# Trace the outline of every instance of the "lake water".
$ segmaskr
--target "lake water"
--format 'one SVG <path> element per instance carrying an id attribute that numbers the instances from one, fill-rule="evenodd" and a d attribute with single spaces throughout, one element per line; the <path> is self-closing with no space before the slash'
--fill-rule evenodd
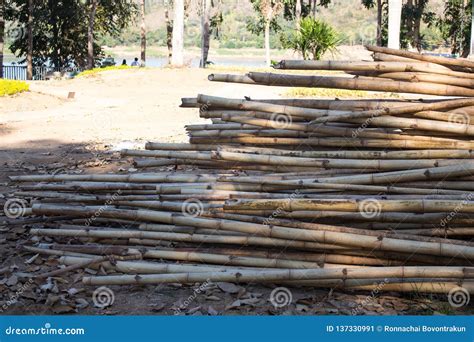
<path id="1" fill-rule="evenodd" d="M 222 57 L 210 58 L 209 60 L 217 66 L 226 66 L 249 67 L 257 68 L 260 67 L 265 67 L 265 62 L 264 57 L 260 58 L 256 57 L 237 57 Z M 168 57 L 148 57 L 146 63 L 148 67 L 165 67 L 168 63 Z M 190 65 L 192 67 L 199 67 L 200 57 L 193 57 L 193 58 L 185 60 L 186 64 Z M 11 56 L 5 56 L 4 65 L 18 65 L 18 59 Z M 127 57 L 115 57 L 115 61 L 117 65 L 121 64 L 123 59 L 126 59 L 128 65 L 132 64 L 133 58 Z"/>

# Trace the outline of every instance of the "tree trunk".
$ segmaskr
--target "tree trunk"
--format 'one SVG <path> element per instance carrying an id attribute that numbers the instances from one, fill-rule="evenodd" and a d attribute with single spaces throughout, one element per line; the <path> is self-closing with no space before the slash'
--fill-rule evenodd
<path id="1" fill-rule="evenodd" d="M 26 60 L 27 62 L 27 80 L 32 80 L 33 78 L 33 0 L 28 0 L 28 23 L 27 30 L 28 48 Z"/>
<path id="2" fill-rule="evenodd" d="M 472 5 L 471 9 L 472 13 L 471 18 L 471 29 L 470 46 L 470 57 L 473 58 L 474 58 L 474 1 L 472 1 Z"/>
<path id="3" fill-rule="evenodd" d="M 270 20 L 267 19 L 265 22 L 265 46 L 266 60 L 266 64 L 268 67 L 271 66 L 270 51 Z"/>
<path id="4" fill-rule="evenodd" d="M 376 41 L 377 46 L 382 46 L 382 19 L 383 7 L 382 0 L 377 0 L 377 43 Z"/>
<path id="5" fill-rule="evenodd" d="M 88 51 L 87 68 L 89 69 L 93 69 L 95 64 L 94 57 L 94 30 L 95 18 L 97 7 L 97 0 L 91 0 L 91 7 L 89 15 L 88 30 Z"/>
<path id="6" fill-rule="evenodd" d="M 301 13 L 301 0 L 296 0 L 295 15 L 296 26 L 296 30 L 299 31 L 300 27 Z"/>
<path id="7" fill-rule="evenodd" d="M 421 27 L 421 16 L 415 18 L 413 29 L 413 42 L 418 52 L 421 52 L 422 48 L 421 41 L 420 37 L 421 37 L 420 31 Z"/>
<path id="8" fill-rule="evenodd" d="M 316 19 L 317 5 L 317 0 L 314 0 L 313 3 L 312 10 L 313 18 Z"/>
<path id="9" fill-rule="evenodd" d="M 206 68 L 207 64 L 208 55 L 210 44 L 210 16 L 211 0 L 202 0 L 202 20 L 201 43 L 201 55 L 200 68 Z"/>
<path id="10" fill-rule="evenodd" d="M 146 61 L 146 31 L 145 10 L 145 0 L 141 0 L 140 6 L 141 10 L 141 65 L 145 67 Z"/>
<path id="11" fill-rule="evenodd" d="M 3 78 L 3 62 L 4 56 L 3 58 L 4 44 L 5 23 L 4 18 L 5 2 L 4 0 L 0 0 L 0 79 Z"/>
<path id="12" fill-rule="evenodd" d="M 400 26 L 401 20 L 402 0 L 389 0 L 389 7 L 388 30 L 388 48 L 399 49 L 400 47 Z"/>
<path id="13" fill-rule="evenodd" d="M 172 53 L 172 47 L 173 23 L 171 19 L 170 18 L 170 10 L 167 6 L 165 9 L 165 18 L 166 24 L 167 38 L 168 58 L 168 63 L 171 63 Z"/>
<path id="14" fill-rule="evenodd" d="M 184 62 L 184 8 L 184 0 L 174 0 L 174 19 L 173 23 L 172 46 L 172 66 L 183 66 Z"/>

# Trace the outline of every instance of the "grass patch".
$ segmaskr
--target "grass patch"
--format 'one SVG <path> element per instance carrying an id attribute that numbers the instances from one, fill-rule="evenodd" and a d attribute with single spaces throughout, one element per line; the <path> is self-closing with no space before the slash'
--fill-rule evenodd
<path id="1" fill-rule="evenodd" d="M 357 90 L 333 89 L 325 88 L 301 88 L 297 87 L 299 88 L 294 88 L 283 93 L 282 96 L 287 97 L 326 97 L 349 98 L 367 98 L 372 97 L 375 95 L 379 98 L 401 98 L 400 94 L 392 93 L 385 93 L 373 92 Z"/>
<path id="2" fill-rule="evenodd" d="M 30 85 L 25 82 L 21 81 L 11 80 L 0 79 L 0 97 L 10 95 L 12 95 L 29 90 L 29 86 Z"/>
<path id="3" fill-rule="evenodd" d="M 127 65 L 121 65 L 119 66 L 111 66 L 100 68 L 95 68 L 88 70 L 86 70 L 80 73 L 75 77 L 78 77 L 91 76 L 96 75 L 102 72 L 108 71 L 119 70 L 123 70 L 135 68 Z"/>

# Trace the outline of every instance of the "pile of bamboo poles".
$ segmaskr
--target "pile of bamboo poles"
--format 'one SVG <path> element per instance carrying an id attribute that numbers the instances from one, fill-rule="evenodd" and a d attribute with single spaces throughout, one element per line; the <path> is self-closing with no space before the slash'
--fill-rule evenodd
<path id="1" fill-rule="evenodd" d="M 31 252 L 58 256 L 65 268 L 37 276 L 46 276 L 87 267 L 100 269 L 108 275 L 85 276 L 83 280 L 87 285 L 183 283 L 212 281 L 254 282 L 360 290 L 410 291 L 444 293 L 459 287 L 474 292 L 474 257 L 473 142 L 474 126 L 469 122 L 474 113 L 474 98 L 415 100 L 342 100 L 284 99 L 272 100 L 232 99 L 200 95 L 195 98 L 184 98 L 182 107 L 199 108 L 200 117 L 210 119 L 208 124 L 186 126 L 191 141 L 185 144 L 147 143 L 145 150 L 123 150 L 122 156 L 135 158 L 134 163 L 141 173 L 32 175 L 11 177 L 19 186 L 16 197 L 30 199 L 31 206 L 26 212 L 50 220 L 29 230 L 40 244 L 24 247 Z M 394 80 L 404 92 L 408 89 L 402 83 L 411 84 L 416 92 L 433 94 L 442 85 L 445 95 L 471 96 L 471 71 L 472 63 L 369 47 L 375 51 L 376 63 L 354 63 L 282 61 L 279 68 L 332 69 L 371 74 L 358 77 L 357 81 L 368 77 Z M 213 76 L 214 80 L 298 86 L 312 84 L 310 79 L 284 78 L 252 73 L 246 76 Z M 423 74 L 422 82 L 404 81 L 409 73 Z M 319 83 L 344 88 L 344 82 Z M 378 79 L 366 83 L 386 85 Z M 448 84 L 460 78 L 464 83 Z"/>
<path id="2" fill-rule="evenodd" d="M 318 61 L 296 60 L 284 60 L 273 66 L 275 69 L 290 70 L 307 70 L 342 71 L 354 77 L 334 76 L 300 75 L 291 74 L 252 72 L 245 75 L 213 74 L 209 76 L 209 80 L 214 81 L 288 87 L 306 87 L 329 88 L 374 91 L 400 93 L 409 93 L 448 96 L 474 96 L 474 62 L 466 60 L 437 57 L 380 47 L 368 46 L 366 48 L 373 52 L 374 61 L 357 62 L 353 61 Z"/>

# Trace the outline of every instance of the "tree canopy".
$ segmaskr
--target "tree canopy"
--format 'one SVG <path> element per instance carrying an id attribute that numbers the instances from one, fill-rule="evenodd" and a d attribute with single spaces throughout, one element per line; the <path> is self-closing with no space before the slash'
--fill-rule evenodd
<path id="1" fill-rule="evenodd" d="M 90 0 L 63 0 L 59 1 L 53 0 L 35 0 L 33 10 L 33 64 L 38 65 L 49 65 L 59 68 L 74 66 L 84 67 L 87 62 L 87 47 L 88 17 Z M 118 35 L 129 23 L 131 18 L 136 14 L 137 8 L 136 3 L 130 0 L 99 0 L 97 8 L 95 26 L 96 34 L 105 34 Z M 24 31 L 28 20 L 28 0 L 11 0 L 6 10 L 6 18 L 16 23 L 19 32 Z M 27 52 L 27 41 L 22 33 L 13 38 L 10 48 L 13 53 L 18 56 L 25 56 Z M 94 48 L 96 59 L 102 58 L 103 54 L 101 47 L 95 43 Z"/>

